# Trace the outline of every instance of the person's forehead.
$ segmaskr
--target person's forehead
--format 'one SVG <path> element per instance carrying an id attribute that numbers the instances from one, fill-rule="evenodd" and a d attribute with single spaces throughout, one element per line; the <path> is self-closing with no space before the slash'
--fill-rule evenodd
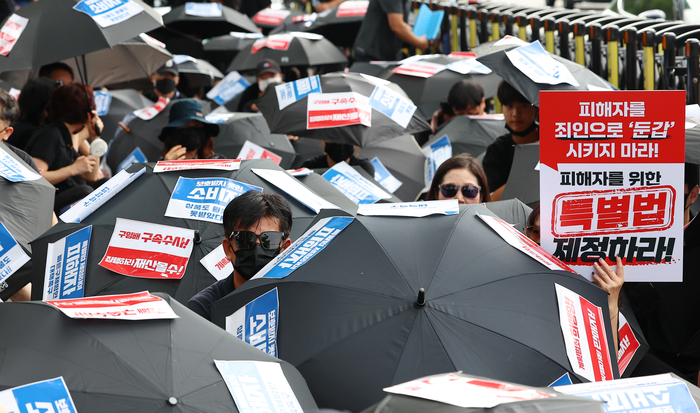
<path id="1" fill-rule="evenodd" d="M 253 225 L 247 228 L 237 228 L 237 230 L 253 231 L 258 234 L 267 231 L 281 231 L 280 226 L 280 220 L 275 217 L 264 216 L 258 221 Z"/>

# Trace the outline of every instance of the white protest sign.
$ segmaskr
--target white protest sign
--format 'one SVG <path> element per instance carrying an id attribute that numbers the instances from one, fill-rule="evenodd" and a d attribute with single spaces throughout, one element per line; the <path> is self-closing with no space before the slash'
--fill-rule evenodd
<path id="1" fill-rule="evenodd" d="M 507 45 L 524 46 L 531 44 L 519 38 L 514 36 L 506 35 L 494 44 L 494 46 L 505 46 Z"/>
<path id="2" fill-rule="evenodd" d="M 130 0 L 81 0 L 72 8 L 90 16 L 100 27 L 105 28 L 122 22 L 140 13 L 144 10 L 142 6 Z"/>
<path id="3" fill-rule="evenodd" d="M 46 302 L 56 307 L 69 317 L 79 319 L 111 319 L 134 320 L 163 319 L 172 319 L 179 318 L 166 301 L 145 291 L 131 294 L 99 296 L 64 300 L 51 300 Z"/>
<path id="4" fill-rule="evenodd" d="M 0 284 L 4 282 L 10 276 L 30 260 L 30 258 L 15 239 L 9 232 L 1 221 L 0 224 Z"/>
<path id="5" fill-rule="evenodd" d="M 613 380 L 612 366 L 605 331 L 603 314 L 600 308 L 576 293 L 558 284 L 555 284 L 560 318 L 560 324 L 565 343 L 568 359 L 574 372 L 591 381 L 600 381 Z"/>
<path id="6" fill-rule="evenodd" d="M 619 347 L 617 357 L 618 369 L 621 375 L 625 372 L 635 354 L 640 347 L 640 344 L 629 324 L 622 312 L 619 312 L 618 327 L 618 335 Z"/>
<path id="7" fill-rule="evenodd" d="M 343 161 L 335 165 L 326 171 L 322 176 L 356 204 L 369 204 L 374 203 L 382 199 L 388 199 L 392 196 L 365 178 L 352 167 Z"/>
<path id="8" fill-rule="evenodd" d="M 29 21 L 29 20 L 16 14 L 12 14 L 0 30 L 0 55 L 7 56 L 13 48 Z"/>
<path id="9" fill-rule="evenodd" d="M 490 69 L 482 64 L 477 60 L 473 58 L 468 58 L 466 59 L 460 60 L 447 65 L 447 69 L 462 74 L 474 73 L 483 74 L 488 74 L 492 72 Z"/>
<path id="10" fill-rule="evenodd" d="M 376 86 L 383 86 L 388 84 L 391 83 L 390 81 L 383 79 L 370 75 L 362 73 L 359 73 L 359 75 L 368 81 Z"/>
<path id="11" fill-rule="evenodd" d="M 459 214 L 459 203 L 455 198 L 448 200 L 431 201 L 417 202 L 392 203 L 376 204 L 361 204 L 358 208 L 357 214 L 367 216 L 392 216 L 415 217 L 423 217 L 436 214 L 449 215 Z"/>
<path id="12" fill-rule="evenodd" d="M 206 97 L 214 101 L 219 105 L 223 105 L 244 91 L 250 86 L 250 82 L 244 78 L 236 71 L 233 71 L 229 73 L 208 92 L 207 92 Z"/>
<path id="13" fill-rule="evenodd" d="M 514 66 L 529 78 L 536 83 L 550 84 L 554 85 L 558 84 L 567 83 L 574 86 L 579 86 L 579 84 L 563 63 L 557 61 L 548 55 L 540 43 L 537 41 L 525 46 L 521 46 L 517 48 L 506 52 L 507 57 Z"/>
<path id="14" fill-rule="evenodd" d="M 423 147 L 422 150 L 427 159 L 425 174 L 425 183 L 426 187 L 425 192 L 429 189 L 436 171 L 443 162 L 452 157 L 452 147 L 447 135 L 446 135 Z"/>
<path id="15" fill-rule="evenodd" d="M 340 4 L 337 8 L 336 17 L 348 17 L 365 16 L 367 12 L 369 1 L 347 1 Z"/>
<path id="16" fill-rule="evenodd" d="M 275 90 L 280 110 L 305 97 L 311 93 L 321 93 L 322 91 L 320 81 L 320 77 L 318 75 L 305 78 L 275 86 Z"/>
<path id="17" fill-rule="evenodd" d="M 112 97 L 111 93 L 107 92 L 99 91 L 93 91 L 94 99 L 98 116 L 103 116 L 107 114 L 111 105 Z"/>
<path id="18" fill-rule="evenodd" d="M 233 31 L 229 33 L 230 36 L 235 37 L 241 39 L 259 39 L 264 37 L 265 36 L 261 33 L 255 33 L 235 32 Z"/>
<path id="19" fill-rule="evenodd" d="M 268 354 L 277 357 L 277 344 L 276 342 L 279 313 L 279 307 L 278 290 L 275 288 L 250 302 L 226 318 L 226 331 L 249 344 Z"/>
<path id="20" fill-rule="evenodd" d="M 235 113 L 213 112 L 212 112 L 205 116 L 206 120 L 212 123 L 217 123 L 215 124 L 223 123 L 227 121 L 235 116 Z M 223 106 L 219 106 L 219 108 L 226 108 Z"/>
<path id="21" fill-rule="evenodd" d="M 14 158 L 10 153 L 4 150 L 0 149 L 0 176 L 12 182 L 19 182 L 37 180 L 41 178 L 41 175 L 30 169 L 23 163 Z"/>
<path id="22" fill-rule="evenodd" d="M 21 93 L 21 90 L 11 87 L 8 93 L 16 99 L 14 100 L 18 100 Z"/>
<path id="23" fill-rule="evenodd" d="M 440 402 L 464 408 L 490 408 L 505 403 L 518 402 L 528 400 L 556 397 L 556 395 L 532 389 L 501 382 L 461 376 L 453 373 L 448 373 L 415 380 L 389 387 L 383 390 L 389 393 L 400 394 Z"/>
<path id="24" fill-rule="evenodd" d="M 274 10 L 270 8 L 265 8 L 256 13 L 252 20 L 254 23 L 268 25 L 277 26 L 282 23 L 283 20 L 291 14 L 291 10 Z"/>
<path id="25" fill-rule="evenodd" d="M 263 192 L 262 188 L 226 178 L 187 178 L 180 176 L 178 180 L 168 203 L 165 216 L 218 223 L 223 223 L 223 212 L 230 201 L 248 191 L 254 191 Z"/>
<path id="26" fill-rule="evenodd" d="M 237 407 L 239 412 L 252 412 L 251 406 L 255 406 L 254 411 L 274 413 L 303 413 L 303 410 L 285 376 L 280 365 L 275 362 L 247 361 L 230 361 L 214 360 L 217 368 L 224 379 Z"/>
<path id="27" fill-rule="evenodd" d="M 296 199 L 301 203 L 317 213 L 322 209 L 341 209 L 335 205 L 314 193 L 300 182 L 286 173 L 282 171 L 263 169 L 251 169 L 255 174 Z"/>
<path id="28" fill-rule="evenodd" d="M 224 170 L 228 171 L 237 170 L 240 168 L 240 159 L 230 160 L 232 159 L 199 159 L 197 160 L 186 160 L 164 161 L 159 161 L 153 169 L 153 173 L 158 173 L 178 171 L 203 169 L 210 170 Z"/>
<path id="29" fill-rule="evenodd" d="M 376 86 L 371 95 L 369 102 L 371 107 L 385 115 L 404 128 L 407 128 L 410 121 L 417 108 L 414 104 L 391 89 L 380 86 Z"/>
<path id="30" fill-rule="evenodd" d="M 239 153 L 237 157 L 240 159 L 250 160 L 251 159 L 270 159 L 278 165 L 282 161 L 282 157 L 248 140 L 246 140 Z"/>
<path id="31" fill-rule="evenodd" d="M 160 97 L 157 102 L 150 106 L 145 108 L 134 111 L 133 114 L 139 118 L 143 120 L 148 120 L 152 119 L 156 116 L 163 111 L 168 104 L 170 100 L 165 97 Z"/>
<path id="32" fill-rule="evenodd" d="M 254 54 L 263 48 L 268 48 L 273 50 L 286 51 L 289 47 L 294 37 L 293 35 L 289 34 L 276 34 L 255 41 L 253 45 L 250 53 Z"/>
<path id="33" fill-rule="evenodd" d="M 0 408 L 2 412 L 11 413 L 52 413 L 56 412 L 61 413 L 77 413 L 75 406 L 70 393 L 62 377 L 59 377 L 54 379 L 46 380 L 0 391 Z"/>
<path id="34" fill-rule="evenodd" d="M 184 275 L 193 246 L 194 230 L 125 219 L 117 218 L 114 230 L 107 250 L 99 265 L 107 269 L 123 275 L 142 278 L 161 279 L 181 279 Z"/>
<path id="35" fill-rule="evenodd" d="M 393 73 L 424 78 L 429 78 L 446 69 L 446 65 L 428 62 L 418 61 L 405 63 L 397 67 L 392 70 Z"/>
<path id="36" fill-rule="evenodd" d="M 185 6 L 185 14 L 187 15 L 201 17 L 220 17 L 223 15 L 222 8 L 221 4 L 217 3 L 201 3 L 187 2 Z"/>
<path id="37" fill-rule="evenodd" d="M 68 223 L 69 222 L 79 223 L 83 220 L 122 190 L 138 178 L 146 171 L 145 167 L 135 173 L 129 173 L 125 170 L 122 170 L 72 207 L 60 216 L 61 221 Z"/>
<path id="38" fill-rule="evenodd" d="M 690 119 L 698 123 L 700 123 L 700 105 L 696 104 L 691 104 L 693 105 L 686 105 L 685 110 L 685 117 Z"/>
<path id="39" fill-rule="evenodd" d="M 88 226 L 69 235 L 53 243 L 48 243 L 44 282 L 43 300 L 53 300 L 79 298 L 84 297 L 84 285 L 92 226 Z"/>
<path id="40" fill-rule="evenodd" d="M 374 175 L 374 179 L 382 185 L 386 189 L 390 192 L 394 193 L 401 187 L 403 183 L 391 174 L 389 170 L 386 168 L 378 157 L 374 157 L 371 162 L 374 167 L 375 171 Z"/>
<path id="41" fill-rule="evenodd" d="M 372 114 L 369 102 L 369 98 L 354 92 L 342 92 L 340 93 L 312 93 L 308 95 L 307 104 L 307 129 L 314 129 L 338 127 L 361 124 L 366 126 L 371 127 L 371 118 Z"/>
<path id="42" fill-rule="evenodd" d="M 223 245 L 220 245 L 201 259 L 200 262 L 217 281 L 224 279 L 230 275 L 233 271 L 233 266 L 230 260 L 226 257 Z"/>
<path id="43" fill-rule="evenodd" d="M 294 170 L 287 170 L 286 172 L 290 174 L 291 176 L 296 177 L 301 177 L 310 175 L 314 171 L 308 168 L 304 167 L 303 168 L 299 168 Z"/>

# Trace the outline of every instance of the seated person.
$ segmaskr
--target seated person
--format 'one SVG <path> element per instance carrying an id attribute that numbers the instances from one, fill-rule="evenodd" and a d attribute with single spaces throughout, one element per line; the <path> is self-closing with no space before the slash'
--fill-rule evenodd
<path id="1" fill-rule="evenodd" d="M 540 243 L 540 207 L 539 202 L 533 209 L 530 214 L 527 221 L 527 225 L 524 229 L 526 236 L 539 245 Z"/>
<path id="2" fill-rule="evenodd" d="M 306 160 L 301 166 L 311 169 L 320 168 L 331 168 L 336 164 L 344 161 L 351 166 L 359 166 L 372 176 L 374 176 L 374 167 L 368 159 L 364 158 L 356 158 L 353 145 L 347 144 L 342 144 L 324 141 L 324 154 Z"/>
<path id="3" fill-rule="evenodd" d="M 292 227 L 292 214 L 290 205 L 283 197 L 254 191 L 249 191 L 232 200 L 225 209 L 223 219 L 225 237 L 222 241 L 224 252 L 233 265 L 235 271 L 226 278 L 213 284 L 192 297 L 187 304 L 188 308 L 210 321 L 210 305 L 233 291 L 251 278 L 274 258 L 291 245 L 289 237 Z"/>
<path id="4" fill-rule="evenodd" d="M 486 106 L 483 87 L 478 83 L 471 79 L 463 79 L 454 84 L 449 92 L 447 102 L 441 103 L 441 108 L 433 114 L 431 121 L 431 126 L 434 133 L 441 124 L 447 122 L 456 116 L 463 115 L 483 115 Z"/>
<path id="5" fill-rule="evenodd" d="M 262 59 L 256 67 L 256 74 L 257 82 L 248 87 L 242 94 L 237 112 L 259 112 L 258 108 L 255 103 L 258 98 L 264 94 L 268 87 L 274 87 L 275 85 L 283 83 L 283 77 L 280 66 L 278 63 L 271 59 Z"/>
<path id="6" fill-rule="evenodd" d="M 176 64 L 172 60 L 168 60 L 165 64 L 158 69 L 155 73 L 150 76 L 150 79 L 154 87 L 154 89 L 143 93 L 143 95 L 152 101 L 157 102 L 160 97 L 165 97 L 171 100 L 178 99 L 180 98 L 180 93 L 177 88 L 180 81 L 179 72 Z"/>
<path id="7" fill-rule="evenodd" d="M 17 101 L 19 106 L 19 116 L 17 121 L 13 123 L 14 131 L 8 142 L 20 149 L 24 148 L 31 137 L 45 122 L 47 114 L 47 105 L 53 92 L 61 83 L 44 77 L 29 79 L 22 89 L 19 97 Z"/>
<path id="8" fill-rule="evenodd" d="M 214 152 L 214 138 L 219 132 L 219 126 L 206 120 L 203 115 L 203 109 L 201 103 L 194 99 L 181 99 L 173 104 L 169 113 L 169 124 L 162 129 L 159 139 L 165 144 L 162 154 L 164 160 L 203 159 L 222 159 L 222 156 Z"/>
<path id="9" fill-rule="evenodd" d="M 425 200 L 443 200 L 456 198 L 460 204 L 473 204 L 491 201 L 488 183 L 482 167 L 476 159 L 467 154 L 460 154 L 452 157 L 441 164 L 434 175 L 431 185 Z"/>
<path id="10" fill-rule="evenodd" d="M 492 196 L 493 201 L 499 200 L 509 176 L 514 156 L 515 145 L 533 143 L 539 141 L 539 131 L 537 119 L 538 115 L 538 108 L 533 105 L 513 87 L 504 81 L 499 84 L 497 95 L 502 107 L 507 129 L 509 133 L 501 136 L 488 146 L 482 162 L 490 187 L 493 191 Z"/>

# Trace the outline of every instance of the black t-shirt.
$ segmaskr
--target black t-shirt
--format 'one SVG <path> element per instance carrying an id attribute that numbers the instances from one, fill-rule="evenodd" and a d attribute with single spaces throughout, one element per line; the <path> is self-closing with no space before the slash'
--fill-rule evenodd
<path id="1" fill-rule="evenodd" d="M 233 280 L 233 273 L 226 278 L 218 281 L 201 291 L 191 298 L 187 303 L 188 308 L 206 319 L 211 321 L 211 314 L 210 305 L 234 291 L 235 287 Z"/>
<path id="2" fill-rule="evenodd" d="M 238 112 L 254 112 L 251 107 L 254 102 L 259 98 L 260 94 L 260 90 L 257 82 L 248 87 L 243 93 L 239 101 Z"/>
<path id="3" fill-rule="evenodd" d="M 47 163 L 49 171 L 54 171 L 73 164 L 80 155 L 73 149 L 71 135 L 64 123 L 60 121 L 55 121 L 42 127 L 36 131 L 25 147 L 26 152 L 34 158 L 40 159 Z M 85 181 L 78 177 L 70 177 L 63 181 L 54 185 L 60 193 L 77 185 L 85 184 Z"/>
<path id="4" fill-rule="evenodd" d="M 12 134 L 8 139 L 9 144 L 13 145 L 19 149 L 24 150 L 28 142 L 33 135 L 41 126 L 28 121 L 17 120 L 12 125 L 14 130 Z"/>
<path id="5" fill-rule="evenodd" d="M 495 191 L 507 182 L 513 162 L 515 149 L 515 143 L 510 133 L 499 137 L 489 145 L 485 153 L 482 163 L 488 182 L 491 191 Z"/>
<path id="6" fill-rule="evenodd" d="M 312 158 L 308 159 L 300 166 L 311 169 L 315 169 L 330 168 L 328 163 L 327 156 L 328 155 L 322 154 Z M 371 161 L 365 158 L 358 158 L 353 155 L 350 159 L 349 166 L 359 166 L 363 168 L 367 173 L 373 176 L 375 171 Z"/>
<path id="7" fill-rule="evenodd" d="M 410 1 L 404 0 L 370 0 L 366 14 L 354 45 L 356 53 L 363 54 L 371 60 L 378 60 L 391 61 L 398 60 L 403 41 L 397 37 L 391 29 L 388 21 L 387 14 L 392 13 L 399 13 L 404 15 L 404 21 L 408 21 L 408 16 L 410 12 Z"/>

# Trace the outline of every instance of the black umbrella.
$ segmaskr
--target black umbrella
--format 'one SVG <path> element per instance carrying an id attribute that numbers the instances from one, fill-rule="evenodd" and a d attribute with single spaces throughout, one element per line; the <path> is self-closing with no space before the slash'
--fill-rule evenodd
<path id="1" fill-rule="evenodd" d="M 324 153 L 324 144 L 321 140 L 306 138 L 302 137 L 295 141 L 291 141 L 297 155 L 293 164 L 292 168 L 300 168 L 303 163 L 307 160 L 315 157 Z"/>
<path id="2" fill-rule="evenodd" d="M 55 193 L 55 188 L 43 178 L 18 182 L 12 182 L 0 176 L 0 221 L 25 251 L 31 256 L 30 242 L 51 228 L 51 224 Z M 7 285 L 3 287 L 0 282 L 0 299 L 6 300 L 31 281 L 31 261 L 4 281 Z M 37 173 L 26 164 L 4 144 L 0 141 L 0 155 L 8 155 L 32 172 Z"/>
<path id="3" fill-rule="evenodd" d="M 485 203 L 485 205 L 489 210 L 508 223 L 513 225 L 515 229 L 524 234 L 524 229 L 527 224 L 527 220 L 533 209 L 517 199 L 511 199 L 509 200 L 497 201 Z"/>
<path id="4" fill-rule="evenodd" d="M 276 34 L 284 32 L 305 32 L 314 22 L 318 18 L 318 14 L 314 13 L 309 14 L 291 15 L 286 17 L 278 26 L 273 28 L 269 31 L 268 35 Z"/>
<path id="5" fill-rule="evenodd" d="M 281 25 L 286 19 L 290 18 L 292 19 L 296 16 L 303 15 L 303 12 L 298 10 L 290 10 L 280 9 L 274 10 L 270 8 L 264 8 L 253 16 L 252 20 L 257 26 L 261 28 L 263 33 L 267 35 L 273 29 Z"/>
<path id="6" fill-rule="evenodd" d="M 232 32 L 226 35 L 214 37 L 203 41 L 204 57 L 211 63 L 221 71 L 225 71 L 228 66 L 238 53 L 245 48 L 252 45 L 256 39 L 253 34 Z"/>
<path id="7" fill-rule="evenodd" d="M 339 6 L 319 14 L 317 19 L 304 31 L 321 34 L 334 44 L 341 47 L 352 47 L 365 17 L 367 9 L 368 1 L 352 1 L 343 3 Z"/>
<path id="8" fill-rule="evenodd" d="M 146 167 L 147 171 L 140 177 L 79 224 L 59 223 L 32 243 L 37 263 L 33 272 L 33 297 L 40 300 L 43 294 L 44 274 L 48 243 L 54 242 L 88 225 L 93 225 L 84 291 L 86 296 L 129 293 L 147 290 L 167 293 L 184 304 L 196 293 L 215 282 L 214 277 L 198 262 L 206 255 L 221 244 L 224 234 L 222 224 L 180 218 L 166 217 L 165 213 L 170 197 L 179 177 L 195 178 L 224 177 L 263 188 L 265 193 L 278 194 L 286 198 L 292 207 L 293 221 L 292 240 L 303 233 L 317 214 L 281 190 L 254 174 L 251 168 L 282 170 L 270 160 L 245 160 L 238 171 L 195 170 L 153 174 L 152 170 L 153 164 L 134 164 L 127 171 L 134 172 Z M 192 229 L 200 232 L 201 243 L 195 244 L 184 276 L 179 280 L 157 280 L 123 276 L 98 265 L 107 249 L 117 216 L 122 218 Z M 355 207 L 350 200 L 338 206 L 351 211 Z M 314 182 L 325 190 L 332 185 L 327 182 Z"/>
<path id="9" fill-rule="evenodd" d="M 246 360 L 278 363 L 303 409 L 315 409 L 316 405 L 302 377 L 297 370 L 288 363 L 268 355 L 218 328 L 166 295 L 161 294 L 180 318 L 170 319 L 131 321 L 117 320 L 83 320 L 69 318 L 53 306 L 42 302 L 8 303 L 0 305 L 0 323 L 4 330 L 13 333 L 0 335 L 0 357 L 16 363 L 3 363 L 0 369 L 0 390 L 55 377 L 62 376 L 78 411 L 85 412 L 239 412 L 222 376 L 216 368 L 214 360 Z"/>
<path id="10" fill-rule="evenodd" d="M 240 52 L 229 65 L 226 72 L 253 70 L 262 59 L 271 59 L 279 63 L 281 67 L 316 66 L 333 64 L 346 63 L 347 59 L 333 44 L 319 35 L 294 32 L 276 34 L 258 40 L 253 44 Z"/>
<path id="11" fill-rule="evenodd" d="M 14 13 L 30 20 L 9 55 L 0 61 L 0 72 L 30 69 L 114 46 L 133 37 L 137 34 L 162 26 L 162 20 L 159 14 L 140 0 L 132 0 L 135 4 L 143 8 L 142 12 L 126 20 L 103 29 L 88 15 L 72 8 L 79 2 L 75 0 L 46 0 L 29 3 Z"/>
<path id="12" fill-rule="evenodd" d="M 504 119 L 489 115 L 484 117 L 476 116 L 461 115 L 455 117 L 441 126 L 434 134 L 433 141 L 447 135 L 452 147 L 453 154 L 468 153 L 474 157 L 478 157 L 485 152 L 488 146 L 500 136 L 507 133 Z"/>
<path id="13" fill-rule="evenodd" d="M 506 186 L 500 199 L 504 200 L 511 199 L 518 199 L 524 203 L 532 207 L 538 203 L 540 199 L 540 189 L 539 170 L 535 169 L 539 162 L 540 143 L 538 142 L 533 144 L 519 145 L 515 145 L 515 154 Z"/>
<path id="14" fill-rule="evenodd" d="M 206 17 L 190 15 L 186 13 L 186 5 L 182 5 L 174 8 L 168 13 L 163 16 L 163 23 L 167 27 L 185 34 L 204 39 L 226 34 L 232 31 L 256 33 L 258 29 L 248 16 L 228 7 L 221 5 L 221 16 L 217 17 Z"/>
<path id="15" fill-rule="evenodd" d="M 304 97 L 280 110 L 277 97 L 273 90 L 264 94 L 256 103 L 261 112 L 265 117 L 272 132 L 324 140 L 340 143 L 346 143 L 363 147 L 371 143 L 376 143 L 406 134 L 411 134 L 428 130 L 429 126 L 421 117 L 414 113 L 405 129 L 387 116 L 372 108 L 371 115 L 372 126 L 368 127 L 360 124 L 340 127 L 307 130 L 307 105 L 308 97 Z M 368 80 L 359 74 L 337 72 L 320 76 L 320 82 L 323 93 L 354 92 L 369 98 L 380 81 Z M 404 99 L 410 101 L 401 88 L 394 84 L 389 83 L 383 86 L 390 89 Z"/>
<path id="16" fill-rule="evenodd" d="M 181 54 L 191 56 L 197 58 L 204 58 L 204 53 L 202 39 L 178 31 L 167 27 L 160 27 L 147 33 L 150 34 L 149 35 L 164 43 L 169 52 L 176 54 Z"/>
<path id="17" fill-rule="evenodd" d="M 423 218 L 358 216 L 320 252 L 284 279 L 255 279 L 212 305 L 212 320 L 222 327 L 226 317 L 271 289 L 277 288 L 279 299 L 277 346 L 279 356 L 296 366 L 304 376 L 317 402 L 324 406 L 357 411 L 379 401 L 383 396 L 381 388 L 426 375 L 459 370 L 472 374 L 536 386 L 546 386 L 568 371 L 576 381 L 583 380 L 572 373 L 561 331 L 555 283 L 574 291 L 603 310 L 610 356 L 614 360 L 606 293 L 580 276 L 569 272 L 550 270 L 508 244 L 476 215 L 494 215 L 483 205 L 460 206 L 460 213 L 455 215 L 435 215 Z"/>
<path id="18" fill-rule="evenodd" d="M 100 136 L 108 142 L 113 138 L 118 130 L 120 130 L 118 123 L 123 120 L 126 115 L 136 110 L 150 106 L 154 103 L 145 97 L 135 89 L 125 89 L 121 90 L 111 90 L 108 92 L 111 96 L 111 102 L 107 113 L 100 116 L 104 123 L 104 128 Z"/>
<path id="19" fill-rule="evenodd" d="M 217 80 L 221 80 L 225 75 L 210 63 L 203 59 L 198 59 L 190 56 L 182 55 L 177 55 L 172 58 L 178 69 L 180 80 L 180 86 L 183 90 L 189 88 L 212 87 Z"/>
<path id="20" fill-rule="evenodd" d="M 232 159 L 237 158 L 245 142 L 249 141 L 262 147 L 282 157 L 282 160 L 279 165 L 285 169 L 290 168 L 296 156 L 294 149 L 286 136 L 287 135 L 271 134 L 269 128 L 262 115 L 255 113 L 235 113 L 223 123 L 219 123 L 220 132 L 215 141 L 214 151 Z"/>
<path id="21" fill-rule="evenodd" d="M 475 54 L 476 58 L 478 58 L 498 52 L 511 50 L 522 45 L 527 45 L 528 43 L 523 41 L 518 38 L 515 38 L 511 36 L 505 36 L 504 38 L 483 43 L 476 46 L 470 50 Z"/>

